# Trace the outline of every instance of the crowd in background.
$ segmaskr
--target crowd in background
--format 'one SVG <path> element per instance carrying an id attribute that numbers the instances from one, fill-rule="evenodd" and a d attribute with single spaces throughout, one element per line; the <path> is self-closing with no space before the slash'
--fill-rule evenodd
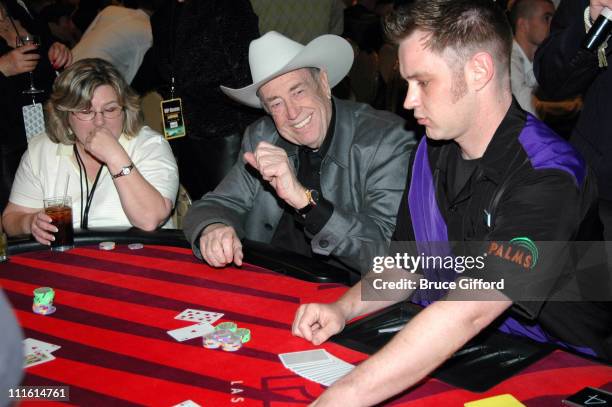
<path id="1" fill-rule="evenodd" d="M 403 108 L 406 84 L 400 74 L 396 46 L 386 39 L 382 29 L 384 17 L 391 11 L 412 0 L 318 0 L 309 2 L 276 0 L 242 0 L 229 3 L 221 0 L 3 0 L 0 21 L 4 34 L 0 41 L 0 86 L 4 96 L 0 104 L 5 115 L 0 122 L 0 210 L 6 206 L 17 167 L 27 146 L 21 107 L 48 100 L 55 77 L 73 61 L 95 57 L 111 62 L 143 99 L 145 123 L 157 131 L 162 131 L 159 100 L 181 98 L 186 136 L 171 141 L 170 145 L 178 163 L 182 193 L 195 199 L 214 189 L 236 161 L 244 129 L 262 115 L 260 111 L 235 103 L 220 92 L 219 85 L 238 86 L 249 82 L 250 75 L 247 58 L 249 43 L 271 29 L 303 44 L 326 32 L 341 35 L 353 46 L 355 61 L 347 76 L 332 90 L 335 97 L 366 103 L 378 109 L 394 112 L 406 119 L 406 127 L 421 136 L 423 132 L 409 111 Z M 554 76 L 542 63 L 539 77 L 533 72 L 538 47 L 547 42 L 558 0 L 499 0 L 498 5 L 505 10 L 514 33 L 511 72 L 512 92 L 522 108 L 540 118 L 567 140 L 574 131 L 583 105 L 582 98 L 589 90 L 590 81 L 584 81 L 583 86 L 563 92 L 547 79 Z M 11 40 L 21 30 L 40 35 L 42 42 L 35 52 L 41 57 L 30 57 L 32 48 L 22 48 Z M 604 173 L 601 155 L 585 152 L 597 172 Z M 32 95 L 23 93 L 29 82 L 29 72 L 42 93 Z M 610 189 L 601 181 L 600 190 Z M 539 87 L 538 79 L 548 81 Z"/>

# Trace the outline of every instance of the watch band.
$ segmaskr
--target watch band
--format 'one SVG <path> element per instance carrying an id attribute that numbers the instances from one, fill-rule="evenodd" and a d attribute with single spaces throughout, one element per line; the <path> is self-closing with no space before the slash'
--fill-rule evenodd
<path id="1" fill-rule="evenodd" d="M 112 178 L 115 179 L 130 174 L 134 168 L 134 164 L 132 163 L 131 163 L 127 166 L 122 167 L 122 168 L 119 173 L 112 175 Z"/>
<path id="2" fill-rule="evenodd" d="M 304 207 L 300 209 L 296 209 L 296 211 L 299 215 L 304 216 L 309 212 L 317 205 L 317 201 L 319 197 L 319 194 L 317 190 L 313 189 L 307 189 L 305 192 L 306 196 L 308 200 L 308 204 Z"/>

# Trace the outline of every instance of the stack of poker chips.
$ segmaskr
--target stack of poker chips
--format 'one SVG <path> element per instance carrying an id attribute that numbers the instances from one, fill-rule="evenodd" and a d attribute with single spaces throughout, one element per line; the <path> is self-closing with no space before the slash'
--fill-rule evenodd
<path id="1" fill-rule="evenodd" d="M 33 306 L 32 308 L 35 313 L 42 315 L 47 315 L 51 314 L 57 310 L 53 305 L 53 302 L 55 293 L 53 289 L 49 287 L 39 287 L 33 291 L 34 295 Z"/>
<path id="2" fill-rule="evenodd" d="M 204 348 L 215 349 L 220 348 L 225 351 L 232 352 L 236 351 L 242 347 L 242 344 L 248 342 L 250 339 L 250 330 L 243 328 L 238 328 L 236 324 L 232 322 L 224 322 L 219 324 L 215 327 L 215 331 L 204 336 L 203 343 Z"/>

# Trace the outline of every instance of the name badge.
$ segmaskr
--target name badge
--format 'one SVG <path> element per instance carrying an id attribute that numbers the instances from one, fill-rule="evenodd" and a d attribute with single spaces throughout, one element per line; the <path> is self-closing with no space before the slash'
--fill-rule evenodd
<path id="1" fill-rule="evenodd" d="M 164 100 L 160 103 L 163 122 L 164 137 L 168 140 L 186 136 L 186 129 L 183 118 L 182 107 L 182 102 L 180 98 L 176 98 L 174 99 Z"/>

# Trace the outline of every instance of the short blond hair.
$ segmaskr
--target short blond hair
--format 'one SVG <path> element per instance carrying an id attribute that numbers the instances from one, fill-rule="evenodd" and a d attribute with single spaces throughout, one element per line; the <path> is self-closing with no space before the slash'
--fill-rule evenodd
<path id="1" fill-rule="evenodd" d="M 46 116 L 46 131 L 48 136 L 53 142 L 70 145 L 75 143 L 76 137 L 70 127 L 69 122 L 69 116 L 72 112 L 91 109 L 91 100 L 96 89 L 101 86 L 106 85 L 111 86 L 117 95 L 119 104 L 123 107 L 125 115 L 122 131 L 125 136 L 129 138 L 133 137 L 139 132 L 143 125 L 143 117 L 140 106 L 140 98 L 136 92 L 132 90 L 123 77 L 111 63 L 98 58 L 91 58 L 78 61 L 62 72 L 53 85 L 52 93 L 45 106 Z"/>

